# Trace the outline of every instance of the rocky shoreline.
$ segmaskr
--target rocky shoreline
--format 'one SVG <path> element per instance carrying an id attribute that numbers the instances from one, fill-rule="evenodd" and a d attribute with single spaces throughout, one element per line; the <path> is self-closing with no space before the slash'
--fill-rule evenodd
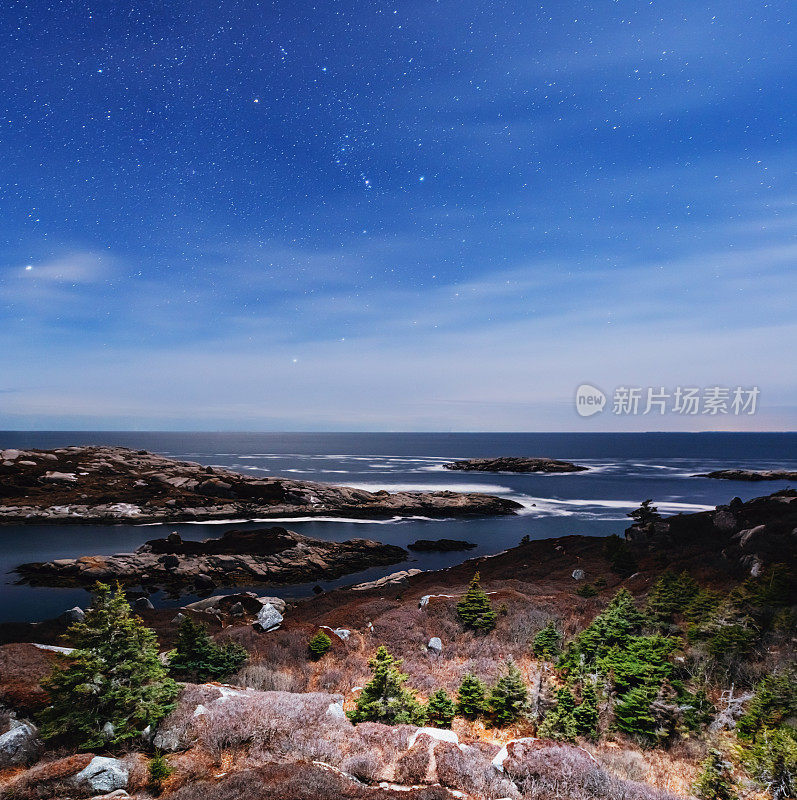
<path id="1" fill-rule="evenodd" d="M 698 474 L 693 477 L 703 477 L 716 479 L 733 480 L 753 482 L 779 480 L 784 480 L 793 481 L 797 480 L 797 471 L 785 470 L 762 470 L 740 469 L 728 469 Z"/>
<path id="2" fill-rule="evenodd" d="M 210 591 L 217 586 L 301 583 L 314 580 L 332 579 L 371 567 L 397 563 L 405 560 L 409 554 L 403 548 L 363 539 L 354 539 L 343 542 L 331 542 L 307 537 L 281 527 L 245 531 L 229 530 L 221 538 L 202 541 L 184 541 L 175 532 L 165 538 L 150 540 L 133 552 L 106 556 L 90 556 L 24 564 L 16 568 L 24 581 L 38 585 L 89 587 L 98 581 L 117 581 L 124 585 L 183 587 L 192 586 L 201 591 Z"/>
<path id="3" fill-rule="evenodd" d="M 517 502 L 485 494 L 441 491 L 431 493 L 368 491 L 354 488 L 274 477 L 251 477 L 227 469 L 172 459 L 145 451 L 119 447 L 93 446 L 60 448 L 53 450 L 0 450 L 0 524 L 65 523 L 142 523 L 221 520 L 264 520 L 283 517 L 324 516 L 366 518 L 401 516 L 455 517 L 512 514 L 522 507 Z"/>
<path id="4" fill-rule="evenodd" d="M 541 473 L 567 473 L 587 471 L 588 467 L 577 465 L 567 461 L 538 457 L 499 457 L 495 458 L 478 458 L 459 460 L 445 464 L 444 467 L 449 470 L 488 472 Z"/>

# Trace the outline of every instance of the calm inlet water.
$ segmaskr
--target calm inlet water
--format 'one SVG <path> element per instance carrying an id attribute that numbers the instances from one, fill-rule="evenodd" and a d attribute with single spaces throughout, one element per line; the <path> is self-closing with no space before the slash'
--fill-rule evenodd
<path id="1" fill-rule="evenodd" d="M 525 507 L 518 516 L 460 520 L 326 520 L 295 518 L 265 524 L 282 524 L 305 535 L 330 540 L 368 538 L 402 546 L 421 538 L 454 538 L 472 541 L 478 548 L 462 553 L 412 554 L 408 562 L 369 570 L 321 584 L 324 588 L 372 579 L 401 568 L 439 569 L 478 555 L 493 554 L 514 545 L 525 535 L 538 539 L 573 534 L 601 536 L 622 532 L 627 525 L 626 513 L 650 496 L 663 514 L 705 510 L 737 496 L 747 499 L 787 487 L 787 482 L 746 483 L 693 478 L 694 473 L 732 467 L 797 469 L 797 434 L 386 434 L 230 433 L 0 432 L 0 447 L 43 448 L 88 444 L 121 445 L 253 474 L 274 475 L 375 489 L 480 491 L 515 499 Z M 0 526 L 0 620 L 31 621 L 51 617 L 76 604 L 84 605 L 89 597 L 84 590 L 19 586 L 13 570 L 20 563 L 92 554 L 128 552 L 148 540 L 175 530 L 188 540 L 219 536 L 227 527 L 264 527 L 264 523 L 221 524 Z M 569 460 L 591 467 L 589 472 L 560 475 L 522 475 L 450 472 L 442 467 L 449 459 L 497 455 L 546 456 Z M 257 589 L 287 597 L 309 594 L 311 585 Z M 151 597 L 155 605 L 181 605 L 193 598 Z"/>

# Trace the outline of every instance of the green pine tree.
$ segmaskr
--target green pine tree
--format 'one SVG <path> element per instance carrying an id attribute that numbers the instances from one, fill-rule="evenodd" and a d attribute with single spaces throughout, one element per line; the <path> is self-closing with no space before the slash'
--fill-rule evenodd
<path id="1" fill-rule="evenodd" d="M 780 726 L 787 718 L 797 718 L 797 667 L 791 666 L 781 672 L 768 675 L 756 686 L 755 694 L 745 714 L 739 719 L 736 729 L 739 739 L 754 740 L 760 730 Z"/>
<path id="2" fill-rule="evenodd" d="M 212 640 L 205 625 L 186 617 L 179 626 L 176 648 L 169 661 L 169 667 L 173 676 L 196 682 L 221 679 L 235 672 L 242 667 L 248 657 L 247 650 L 233 643 L 218 645 Z"/>
<path id="3" fill-rule="evenodd" d="M 646 609 L 649 616 L 654 620 L 661 623 L 670 623 L 674 614 L 684 614 L 700 590 L 697 584 L 688 573 L 684 572 L 677 576 L 674 573 L 667 571 L 655 583 L 648 597 Z"/>
<path id="4" fill-rule="evenodd" d="M 539 728 L 539 736 L 543 738 L 573 742 L 577 735 L 577 726 L 574 716 L 575 700 L 570 690 L 566 688 L 562 688 L 557 691 L 557 705 L 548 712 Z"/>
<path id="5" fill-rule="evenodd" d="M 734 783 L 729 764 L 723 758 L 721 753 L 715 750 L 711 750 L 708 757 L 703 763 L 703 769 L 693 787 L 695 796 L 704 800 L 736 800 L 737 796 L 734 790 Z"/>
<path id="6" fill-rule="evenodd" d="M 149 787 L 155 794 L 159 794 L 163 787 L 163 783 L 172 775 L 174 771 L 163 754 L 157 753 L 148 763 Z"/>
<path id="7" fill-rule="evenodd" d="M 525 712 L 527 707 L 528 692 L 520 672 L 516 665 L 511 660 L 506 663 L 505 674 L 500 677 L 490 693 L 487 706 L 491 716 L 496 725 L 503 726 L 511 724 L 518 720 Z"/>
<path id="8" fill-rule="evenodd" d="M 360 693 L 354 710 L 348 712 L 349 719 L 354 723 L 369 721 L 375 721 L 390 724 L 423 724 L 425 720 L 425 709 L 412 692 L 403 686 L 408 676 L 398 671 L 401 661 L 394 658 L 384 646 L 380 646 L 369 663 L 373 676 Z"/>
<path id="9" fill-rule="evenodd" d="M 583 687 L 581 694 L 582 698 L 582 702 L 574 709 L 573 714 L 577 734 L 584 737 L 595 738 L 598 730 L 599 714 L 597 696 L 595 685 L 591 682 L 586 682 Z"/>
<path id="10" fill-rule="evenodd" d="M 560 653 L 562 637 L 558 631 L 552 619 L 544 628 L 537 633 L 533 640 L 532 649 L 536 657 L 544 660 L 551 661 L 555 659 Z"/>
<path id="11" fill-rule="evenodd" d="M 656 694 L 648 688 L 638 686 L 621 696 L 614 708 L 614 727 L 632 736 L 644 739 L 654 739 L 658 725 L 656 719 L 651 711 L 651 704 Z"/>
<path id="12" fill-rule="evenodd" d="M 427 723 L 433 726 L 445 728 L 449 728 L 454 718 L 456 711 L 455 705 L 445 690 L 441 688 L 433 693 L 429 698 L 426 709 Z"/>
<path id="13" fill-rule="evenodd" d="M 760 731 L 755 743 L 743 753 L 743 761 L 754 780 L 760 785 L 766 788 L 772 800 L 784 800 L 797 797 L 797 731 L 792 727 L 773 728 Z"/>
<path id="14" fill-rule="evenodd" d="M 645 499 L 638 508 L 627 514 L 628 517 L 634 520 L 634 524 L 640 525 L 644 525 L 661 520 L 661 516 L 658 512 L 658 508 L 652 505 L 652 499 Z"/>
<path id="15" fill-rule="evenodd" d="M 308 646 L 310 656 L 312 660 L 318 660 L 323 657 L 330 648 L 332 644 L 330 637 L 322 631 L 318 631 L 310 640 Z"/>
<path id="16" fill-rule="evenodd" d="M 483 713 L 485 709 L 487 690 L 485 684 L 474 675 L 467 673 L 463 678 L 457 693 L 457 713 L 468 718 L 474 719 Z"/>
<path id="17" fill-rule="evenodd" d="M 87 750 L 105 745 L 117 745 L 140 736 L 147 727 L 154 726 L 173 709 L 179 686 L 167 676 L 166 668 L 159 661 L 156 634 L 144 626 L 140 618 L 134 615 L 119 585 L 114 589 L 104 584 L 97 584 L 93 602 L 86 614 L 85 620 L 70 627 L 68 634 L 75 649 L 67 667 L 56 669 L 43 683 L 52 703 L 42 714 L 42 735 L 46 738 L 62 737 L 73 740 L 77 747 Z"/>
<path id="18" fill-rule="evenodd" d="M 487 633 L 495 627 L 497 614 L 492 608 L 491 601 L 479 583 L 479 573 L 476 572 L 463 599 L 457 605 L 457 614 L 465 626 L 480 632 Z"/>

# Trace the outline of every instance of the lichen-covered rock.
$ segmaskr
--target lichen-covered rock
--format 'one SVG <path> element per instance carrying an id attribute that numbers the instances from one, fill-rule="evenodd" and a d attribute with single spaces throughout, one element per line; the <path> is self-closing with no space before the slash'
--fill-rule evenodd
<path id="1" fill-rule="evenodd" d="M 266 603 L 261 609 L 253 626 L 262 631 L 267 632 L 273 630 L 279 627 L 283 621 L 283 617 L 270 603 Z"/>
<path id="2" fill-rule="evenodd" d="M 30 723 L 18 723 L 0 736 L 0 769 L 23 764 L 32 760 L 39 750 L 41 743 L 38 738 L 37 728 Z"/>
<path id="3" fill-rule="evenodd" d="M 129 772 L 126 766 L 119 759 L 95 756 L 86 768 L 73 777 L 73 781 L 76 786 L 86 787 L 96 794 L 106 794 L 119 789 L 125 789 L 128 783 Z"/>

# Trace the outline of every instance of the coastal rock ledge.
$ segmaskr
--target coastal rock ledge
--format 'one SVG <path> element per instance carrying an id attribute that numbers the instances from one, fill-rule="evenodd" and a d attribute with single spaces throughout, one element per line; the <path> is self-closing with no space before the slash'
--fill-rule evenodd
<path id="1" fill-rule="evenodd" d="M 362 539 L 334 542 L 310 538 L 281 527 L 272 527 L 267 529 L 227 531 L 221 538 L 202 541 L 184 541 L 176 532 L 163 539 L 150 540 L 133 552 L 106 556 L 99 555 L 24 564 L 16 569 L 26 582 L 38 585 L 64 585 L 89 586 L 98 581 L 118 581 L 125 585 L 148 585 L 177 587 L 197 584 L 199 579 L 211 585 L 216 582 L 226 585 L 253 585 L 271 583 L 298 583 L 311 580 L 330 579 L 374 566 L 393 564 L 405 560 L 408 554 L 400 547 Z"/>
<path id="2" fill-rule="evenodd" d="M 497 457 L 495 458 L 477 458 L 453 461 L 444 465 L 447 470 L 490 472 L 539 473 L 567 473 L 587 471 L 588 467 L 574 464 L 570 462 L 540 457 Z"/>
<path id="3" fill-rule="evenodd" d="M 702 477 L 718 479 L 755 482 L 784 480 L 787 481 L 797 481 L 797 470 L 764 470 L 740 469 L 716 470 L 712 472 L 698 474 L 694 477 Z"/>
<path id="4" fill-rule="evenodd" d="M 142 450 L 105 446 L 89 446 L 42 450 L 0 450 L 0 524 L 41 523 L 129 523 L 248 519 L 267 519 L 288 516 L 326 516 L 364 518 L 419 515 L 433 517 L 458 517 L 515 513 L 522 505 L 510 500 L 480 493 L 388 491 L 371 492 L 353 488 L 274 477 L 252 477 L 223 468 L 176 460 Z"/>

